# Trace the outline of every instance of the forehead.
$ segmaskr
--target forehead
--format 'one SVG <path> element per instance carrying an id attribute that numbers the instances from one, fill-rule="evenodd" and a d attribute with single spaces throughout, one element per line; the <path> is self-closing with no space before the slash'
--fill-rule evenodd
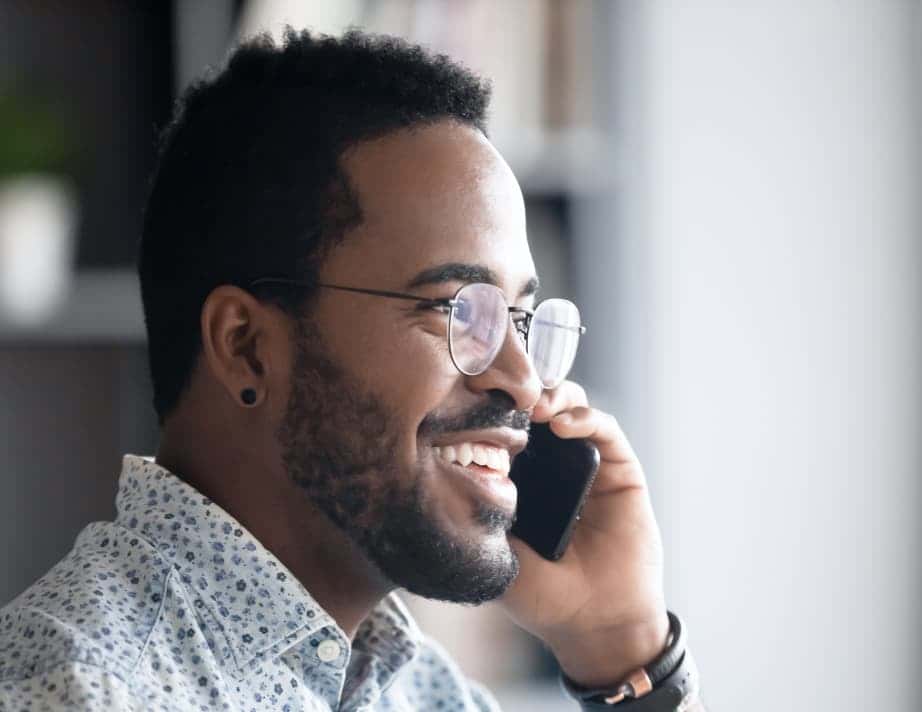
<path id="1" fill-rule="evenodd" d="M 322 279 L 382 288 L 404 287 L 420 272 L 442 264 L 475 264 L 489 269 L 511 299 L 536 275 L 527 241 L 524 203 L 519 186 L 506 162 L 478 130 L 448 120 L 424 127 L 400 131 L 360 144 L 346 153 L 341 161 L 362 208 L 362 221 L 330 255 L 322 270 Z"/>

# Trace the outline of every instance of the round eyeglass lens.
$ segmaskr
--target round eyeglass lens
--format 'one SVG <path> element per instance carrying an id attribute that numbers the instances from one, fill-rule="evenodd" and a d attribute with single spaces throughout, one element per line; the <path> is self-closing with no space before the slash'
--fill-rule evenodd
<path id="1" fill-rule="evenodd" d="M 484 372 L 493 361 L 504 343 L 509 320 L 507 303 L 501 289 L 489 284 L 475 283 L 463 286 L 455 295 L 455 305 L 451 311 L 449 319 L 449 346 L 451 357 L 458 370 L 467 375 L 477 375 Z"/>
<path id="2" fill-rule="evenodd" d="M 555 388 L 563 382 L 569 372 L 575 358 L 580 334 L 580 316 L 577 306 L 568 300 L 555 298 L 542 301 L 536 308 L 528 331 L 527 349 L 540 379 L 545 388 Z"/>

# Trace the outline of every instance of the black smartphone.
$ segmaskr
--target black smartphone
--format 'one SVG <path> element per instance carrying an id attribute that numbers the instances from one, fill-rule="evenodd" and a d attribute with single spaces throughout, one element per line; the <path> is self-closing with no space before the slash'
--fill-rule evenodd
<path id="1" fill-rule="evenodd" d="M 563 556 L 586 497 L 590 490 L 599 466 L 599 452 L 587 439 L 562 439 L 553 434 L 546 422 L 531 425 L 527 448 L 513 460 L 510 475 L 517 488 L 517 507 L 516 516 L 511 532 L 546 559 L 556 560 Z"/>

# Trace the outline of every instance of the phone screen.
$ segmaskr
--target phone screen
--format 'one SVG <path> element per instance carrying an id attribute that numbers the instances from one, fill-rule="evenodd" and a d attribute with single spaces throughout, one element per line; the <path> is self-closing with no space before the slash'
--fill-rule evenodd
<path id="1" fill-rule="evenodd" d="M 595 477 L 599 464 L 599 451 L 586 439 L 561 439 L 552 433 L 547 423 L 532 424 L 526 449 L 515 458 L 509 475 L 517 487 L 517 505 L 516 518 L 511 531 L 547 560 L 557 560 L 564 554 L 578 516 Z"/>

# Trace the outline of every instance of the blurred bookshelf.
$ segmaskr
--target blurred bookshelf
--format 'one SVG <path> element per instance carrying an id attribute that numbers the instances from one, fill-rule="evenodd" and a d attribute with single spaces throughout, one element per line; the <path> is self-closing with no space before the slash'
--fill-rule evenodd
<path id="1" fill-rule="evenodd" d="M 134 266 L 143 202 L 155 158 L 157 133 L 167 122 L 173 97 L 208 65 L 219 65 L 234 41 L 262 30 L 279 36 L 285 24 L 336 34 L 353 25 L 374 32 L 397 34 L 451 56 L 492 80 L 493 92 L 489 127 L 491 139 L 516 173 L 530 207 L 564 209 L 573 200 L 607 194 L 616 176 L 607 85 L 610 55 L 604 30 L 609 24 L 610 4 L 604 0 L 375 0 L 301 3 L 285 0 L 140 2 L 124 6 L 93 0 L 53 12 L 39 4 L 16 0 L 0 5 L 0 56 L 7 68 L 0 81 L 7 94 L 36 80 L 70 136 L 79 131 L 80 151 L 61 176 L 74 186 L 75 210 L 69 273 L 62 276 L 56 306 L 39 319 L 21 320 L 4 307 L 0 293 L 0 343 L 143 342 L 144 330 Z M 542 226 L 529 222 L 534 241 L 565 257 L 571 236 L 565 227 L 554 235 L 536 235 Z M 96 38 L 94 53 L 86 54 L 79 35 Z M 0 252 L 0 280 L 13 263 Z M 543 272 L 566 271 L 565 264 L 548 261 Z M 0 150 L 0 189 L 6 178 Z M 29 42 L 29 38 L 53 38 L 55 42 Z M 553 281 L 566 286 L 566 274 Z M 0 102 L 0 127 L 6 106 Z"/>
<path id="2" fill-rule="evenodd" d="M 51 345 L 65 343 L 79 344 L 108 343 L 143 344 L 146 339 L 138 278 L 134 271 L 129 269 L 111 270 L 80 270 L 74 278 L 66 296 L 48 319 L 38 324 L 22 323 L 0 314 L 0 348 L 5 344 L 30 343 Z"/>

